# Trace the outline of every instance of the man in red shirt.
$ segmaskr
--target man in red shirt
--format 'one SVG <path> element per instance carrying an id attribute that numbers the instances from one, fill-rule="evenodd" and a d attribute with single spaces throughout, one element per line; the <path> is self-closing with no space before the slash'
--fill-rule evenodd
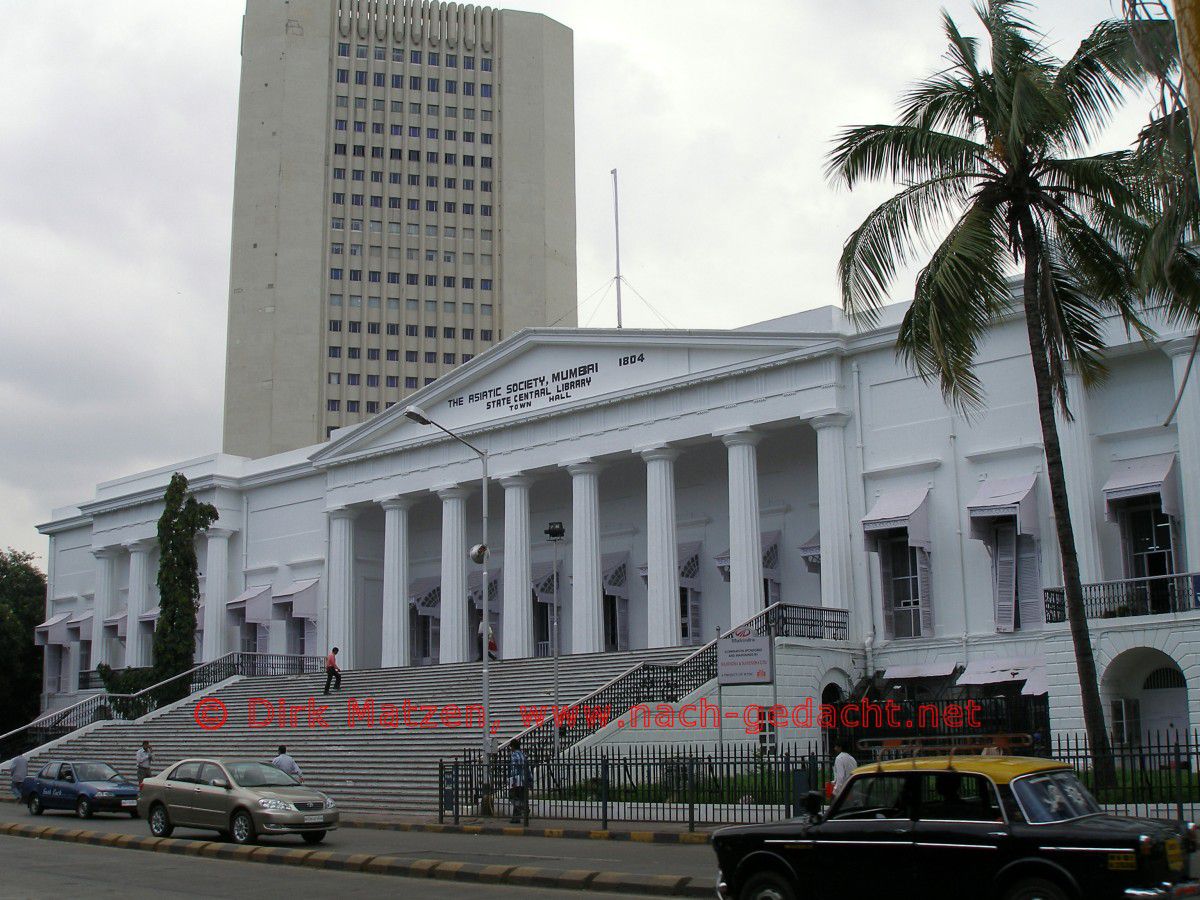
<path id="1" fill-rule="evenodd" d="M 327 679 L 324 691 L 325 695 L 329 693 L 332 682 L 335 690 L 340 690 L 341 684 L 341 673 L 336 659 L 339 648 L 333 647 L 326 660 L 326 667 Z"/>

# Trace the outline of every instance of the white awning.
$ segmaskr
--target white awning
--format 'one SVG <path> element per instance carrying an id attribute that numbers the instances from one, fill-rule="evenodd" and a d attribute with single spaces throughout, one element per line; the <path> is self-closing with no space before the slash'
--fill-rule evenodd
<path id="1" fill-rule="evenodd" d="M 1113 504 L 1118 501 L 1157 494 L 1161 500 L 1163 513 L 1177 519 L 1180 513 L 1179 484 L 1175 453 L 1168 453 L 1116 462 L 1109 478 L 1103 488 L 1106 502 L 1106 513 L 1109 521 L 1116 521 L 1116 510 Z"/>
<path id="2" fill-rule="evenodd" d="M 271 620 L 271 610 L 272 604 L 271 585 L 262 585 L 248 588 L 227 603 L 227 610 L 245 609 L 245 623 L 268 624 Z"/>
<path id="3" fill-rule="evenodd" d="M 956 682 L 957 685 L 970 685 L 999 684 L 1009 682 L 1028 680 L 1036 670 L 1041 672 L 1041 679 L 1045 678 L 1043 661 L 1038 658 L 994 658 L 969 662 Z"/>
<path id="4" fill-rule="evenodd" d="M 68 620 L 67 625 L 68 629 L 77 633 L 84 640 L 91 640 L 91 636 L 93 617 L 93 610 L 89 609 L 73 616 Z"/>
<path id="5" fill-rule="evenodd" d="M 501 584 L 501 572 L 497 569 L 489 571 L 489 586 L 488 599 L 489 611 L 493 613 L 499 610 L 502 601 Z M 482 572 L 477 570 L 468 573 L 468 595 L 471 603 L 478 609 L 482 610 L 482 592 L 480 588 L 482 577 Z"/>
<path id="6" fill-rule="evenodd" d="M 928 514 L 928 487 L 911 490 L 901 490 L 882 493 L 868 514 L 861 521 L 869 543 L 874 533 L 900 528 L 908 529 L 908 544 L 929 551 L 931 547 Z"/>
<path id="7" fill-rule="evenodd" d="M 809 572 L 820 572 L 821 556 L 820 531 L 818 530 L 806 541 L 797 548 L 805 564 L 806 568 Z"/>
<path id="8" fill-rule="evenodd" d="M 629 599 L 628 576 L 628 563 L 629 555 L 627 550 L 603 555 L 601 562 L 603 593 L 625 599 Z"/>
<path id="9" fill-rule="evenodd" d="M 291 602 L 291 617 L 309 619 L 314 620 L 318 618 L 317 599 L 317 586 L 320 580 L 315 578 L 295 581 L 282 590 L 273 595 L 273 602 L 278 603 Z"/>
<path id="10" fill-rule="evenodd" d="M 532 591 L 538 601 L 543 603 L 552 604 L 554 600 L 553 562 L 547 561 L 533 564 L 531 568 L 531 583 Z M 560 604 L 564 599 L 562 595 L 563 587 L 562 577 L 560 573 L 558 584 L 560 595 Z M 559 564 L 560 570 L 562 565 L 560 560 Z"/>
<path id="11" fill-rule="evenodd" d="M 440 575 L 415 580 L 410 584 L 409 595 L 409 602 L 420 615 L 440 617 L 441 583 Z"/>
<path id="12" fill-rule="evenodd" d="M 55 615 L 35 627 L 35 646 L 58 645 L 65 645 L 71 642 L 67 627 L 68 620 L 72 617 L 72 612 L 63 612 Z"/>
<path id="13" fill-rule="evenodd" d="M 778 547 L 781 531 L 760 532 L 760 544 L 764 577 L 778 580 L 779 556 Z M 713 558 L 725 581 L 729 582 L 730 560 L 731 549 L 727 549 L 722 553 Z"/>
<path id="14" fill-rule="evenodd" d="M 959 664 L 954 659 L 924 663 L 896 665 L 888 666 L 884 674 L 885 679 L 902 679 L 925 678 L 946 677 L 952 674 Z"/>
<path id="15" fill-rule="evenodd" d="M 680 586 L 686 588 L 700 590 L 700 553 L 703 542 L 693 541 L 677 544 L 677 567 Z M 644 563 L 638 566 L 638 574 L 645 585 L 648 581 L 648 563 Z"/>
<path id="16" fill-rule="evenodd" d="M 138 616 L 140 622 L 156 622 L 160 614 L 160 607 L 157 606 Z"/>
<path id="17" fill-rule="evenodd" d="M 118 637 L 125 637 L 127 633 L 127 623 L 128 615 L 127 610 L 123 610 L 118 613 L 104 620 L 104 625 L 105 629 L 115 629 Z"/>
<path id="18" fill-rule="evenodd" d="M 993 520 L 997 518 L 1015 518 L 1018 533 L 1036 537 L 1038 533 L 1036 491 L 1037 475 L 1030 474 L 1013 478 L 989 479 L 982 483 L 975 496 L 968 505 L 971 535 L 975 539 L 983 540 L 988 538 Z"/>

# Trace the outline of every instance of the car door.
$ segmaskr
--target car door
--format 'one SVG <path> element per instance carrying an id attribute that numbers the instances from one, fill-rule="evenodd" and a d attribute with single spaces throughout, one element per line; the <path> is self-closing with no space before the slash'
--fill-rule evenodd
<path id="1" fill-rule="evenodd" d="M 58 785 L 59 785 L 58 802 L 59 808 L 68 809 L 74 809 L 78 794 L 78 786 L 73 767 L 70 763 L 63 763 L 60 769 Z"/>
<path id="2" fill-rule="evenodd" d="M 167 776 L 163 794 L 171 822 L 176 825 L 196 825 L 196 815 L 194 805 L 194 794 L 201 764 L 197 762 L 184 762 L 177 765 Z"/>
<path id="3" fill-rule="evenodd" d="M 41 804 L 44 809 L 57 809 L 64 808 L 64 801 L 62 797 L 65 785 L 60 779 L 60 775 L 63 765 L 58 762 L 46 767 L 39 776 L 39 787 Z"/>
<path id="4" fill-rule="evenodd" d="M 880 772 L 860 775 L 849 782 L 825 820 L 812 828 L 813 845 L 807 849 L 796 848 L 793 852 L 812 855 L 799 871 L 811 873 L 819 886 L 814 893 L 820 896 L 842 897 L 875 896 L 885 885 L 889 900 L 899 900 L 925 895 L 915 890 L 914 880 L 912 795 L 909 773 Z"/>
<path id="5" fill-rule="evenodd" d="M 939 873 L 939 877 L 928 880 L 925 896 L 933 900 L 953 900 L 960 897 L 963 884 L 989 885 L 1013 854 L 1010 832 L 994 786 L 985 776 L 948 770 L 939 772 L 924 771 L 913 775 L 916 786 L 914 836 L 918 871 Z"/>
<path id="6" fill-rule="evenodd" d="M 218 829 L 227 829 L 229 821 L 230 783 L 227 774 L 214 763 L 203 763 L 200 768 L 199 775 L 193 791 L 193 811 L 197 824 Z M 224 782 L 224 787 L 213 784 L 214 780 Z"/>

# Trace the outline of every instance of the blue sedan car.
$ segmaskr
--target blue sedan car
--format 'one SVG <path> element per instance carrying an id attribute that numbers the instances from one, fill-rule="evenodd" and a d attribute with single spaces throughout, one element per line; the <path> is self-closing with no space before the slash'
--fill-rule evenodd
<path id="1" fill-rule="evenodd" d="M 21 798 L 32 815 L 39 815 L 46 809 L 72 810 L 81 818 L 90 818 L 94 812 L 126 812 L 132 817 L 137 818 L 138 787 L 104 762 L 84 760 L 76 761 L 59 761 L 50 761 L 35 775 L 26 777 L 21 786 Z"/>

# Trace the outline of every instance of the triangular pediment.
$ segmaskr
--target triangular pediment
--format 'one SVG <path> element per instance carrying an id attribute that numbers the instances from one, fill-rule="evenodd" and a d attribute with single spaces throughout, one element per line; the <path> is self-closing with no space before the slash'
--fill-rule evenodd
<path id="1" fill-rule="evenodd" d="M 318 464 L 336 464 L 339 459 L 377 451 L 429 437 L 429 429 L 405 418 L 403 409 L 413 404 L 444 427 L 461 433 L 500 425 L 528 416 L 570 412 L 578 408 L 708 376 L 715 376 L 753 367 L 828 343 L 831 337 L 735 332 L 544 329 L 528 329 L 449 373 L 373 419 L 340 432 L 311 458 Z"/>

